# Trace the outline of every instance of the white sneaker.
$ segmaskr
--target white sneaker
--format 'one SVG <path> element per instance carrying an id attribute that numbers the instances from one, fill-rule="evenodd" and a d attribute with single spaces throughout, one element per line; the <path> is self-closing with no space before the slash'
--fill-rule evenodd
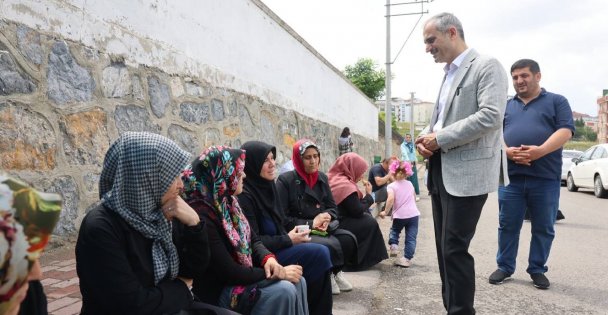
<path id="1" fill-rule="evenodd" d="M 340 294 L 340 289 L 336 281 L 335 276 L 332 272 L 330 276 L 332 292 L 333 295 L 337 295 Z"/>
<path id="2" fill-rule="evenodd" d="M 400 257 L 400 258 L 395 260 L 394 264 L 397 266 L 401 267 L 406 268 L 410 267 L 412 263 L 410 262 L 412 261 L 404 257 Z"/>
<path id="3" fill-rule="evenodd" d="M 416 196 L 415 199 L 416 202 L 420 201 L 420 197 Z"/>
<path id="4" fill-rule="evenodd" d="M 395 244 L 391 244 L 390 247 L 390 251 L 389 256 L 392 257 L 397 257 L 398 253 L 398 246 Z"/>
<path id="5" fill-rule="evenodd" d="M 345 279 L 344 277 L 344 273 L 341 271 L 335 275 L 335 280 L 340 291 L 345 292 L 351 291 L 353 288 L 352 284 Z"/>

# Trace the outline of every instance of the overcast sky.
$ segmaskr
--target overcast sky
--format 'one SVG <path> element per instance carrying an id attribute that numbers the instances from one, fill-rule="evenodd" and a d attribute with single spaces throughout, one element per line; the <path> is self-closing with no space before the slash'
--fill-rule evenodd
<path id="1" fill-rule="evenodd" d="M 596 100 L 608 86 L 608 0 L 436 0 L 424 5 L 429 14 L 424 14 L 418 24 L 419 15 L 391 17 L 391 55 L 393 60 L 410 32 L 414 29 L 413 34 L 392 66 L 392 97 L 410 98 L 410 92 L 416 92 L 416 97 L 426 101 L 435 101 L 443 74 L 443 64 L 435 64 L 431 55 L 425 53 L 422 37 L 422 28 L 424 21 L 433 15 L 443 12 L 452 12 L 462 21 L 467 45 L 481 53 L 497 57 L 507 72 L 513 62 L 522 58 L 530 58 L 539 62 L 542 74 L 541 85 L 549 91 L 564 95 L 568 99 L 573 110 L 597 116 Z M 386 62 L 386 0 L 261 0 L 337 68 L 343 70 L 346 65 L 353 64 L 360 58 L 372 58 L 383 69 Z M 419 12 L 421 4 L 391 6 L 391 14 Z M 414 0 L 391 0 L 391 3 L 413 2 Z M 509 95 L 515 94 L 511 85 Z"/>

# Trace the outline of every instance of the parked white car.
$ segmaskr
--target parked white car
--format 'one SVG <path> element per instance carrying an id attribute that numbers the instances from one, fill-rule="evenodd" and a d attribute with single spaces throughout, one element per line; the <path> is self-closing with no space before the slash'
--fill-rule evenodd
<path id="1" fill-rule="evenodd" d="M 601 198 L 608 198 L 608 144 L 598 144 L 585 151 L 580 157 L 572 159 L 573 164 L 568 172 L 567 181 L 567 187 L 569 191 L 576 192 L 580 188 L 592 188 L 596 197 Z"/>
<path id="2" fill-rule="evenodd" d="M 578 150 L 563 150 L 562 153 L 562 167 L 561 178 L 562 184 L 566 185 L 567 176 L 571 166 L 573 164 L 572 162 L 573 158 L 577 158 L 583 154 L 583 152 Z"/>

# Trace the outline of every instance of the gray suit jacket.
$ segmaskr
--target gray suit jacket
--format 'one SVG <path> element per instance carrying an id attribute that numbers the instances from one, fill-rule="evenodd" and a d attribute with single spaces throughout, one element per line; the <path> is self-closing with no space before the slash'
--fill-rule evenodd
<path id="1" fill-rule="evenodd" d="M 441 149 L 437 154 L 441 154 L 443 182 L 447 192 L 454 196 L 475 196 L 485 194 L 497 190 L 499 183 L 508 185 L 508 178 L 506 153 L 503 149 L 503 120 L 507 99 L 508 81 L 505 69 L 495 58 L 479 55 L 475 50 L 471 49 L 455 74 L 454 80 L 449 92 L 443 119 L 443 128 L 437 134 L 437 141 Z M 432 117 L 431 126 L 437 121 L 435 112 Z"/>

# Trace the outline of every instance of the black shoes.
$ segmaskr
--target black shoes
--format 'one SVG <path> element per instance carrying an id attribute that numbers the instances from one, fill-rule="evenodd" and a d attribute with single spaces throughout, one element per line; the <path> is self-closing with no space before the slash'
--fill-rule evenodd
<path id="1" fill-rule="evenodd" d="M 498 269 L 492 273 L 489 278 L 489 282 L 490 284 L 494 284 L 496 285 L 501 284 L 505 281 L 511 279 L 510 277 L 511 275 L 499 269 Z"/>
<path id="2" fill-rule="evenodd" d="M 539 289 L 548 289 L 550 285 L 550 283 L 547 277 L 542 273 L 536 273 L 534 274 L 530 274 L 534 286 Z"/>
<path id="3" fill-rule="evenodd" d="M 544 290 L 550 288 L 550 283 L 547 277 L 542 273 L 533 273 L 535 274 L 530 274 L 534 287 Z M 496 285 L 501 284 L 506 281 L 511 279 L 510 276 L 512 275 L 498 269 L 492 273 L 489 278 L 489 283 Z"/>

